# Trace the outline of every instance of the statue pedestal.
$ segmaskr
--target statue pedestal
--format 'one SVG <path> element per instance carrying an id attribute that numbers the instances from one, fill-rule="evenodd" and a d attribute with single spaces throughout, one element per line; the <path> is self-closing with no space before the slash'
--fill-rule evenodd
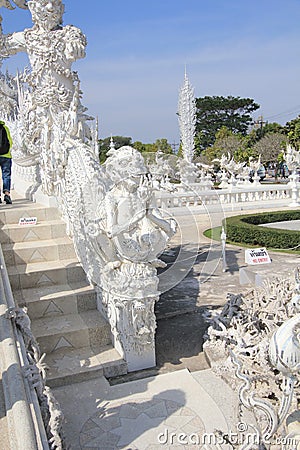
<path id="1" fill-rule="evenodd" d="M 103 282 L 103 288 L 101 298 L 101 304 L 98 300 L 98 307 L 106 316 L 111 326 L 113 345 L 127 363 L 128 371 L 130 372 L 156 366 L 155 349 L 155 338 L 156 320 L 154 312 L 154 303 L 159 299 L 159 294 L 157 290 L 158 280 L 156 273 L 156 269 L 146 263 L 140 263 L 126 262 L 115 268 L 104 271 L 102 278 Z"/>
<path id="2" fill-rule="evenodd" d="M 138 353 L 132 348 L 128 348 L 123 351 L 122 344 L 114 335 L 112 341 L 115 348 L 122 357 L 127 363 L 128 372 L 132 372 L 148 368 L 155 367 L 156 363 L 155 348 L 148 349 L 142 353 Z"/>

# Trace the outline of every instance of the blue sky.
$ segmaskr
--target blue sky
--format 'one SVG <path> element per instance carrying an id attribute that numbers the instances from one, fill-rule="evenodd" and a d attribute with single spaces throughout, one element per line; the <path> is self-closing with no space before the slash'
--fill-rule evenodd
<path id="1" fill-rule="evenodd" d="M 158 138 L 167 138 L 170 143 L 179 143 L 179 132 L 176 114 L 179 90 L 183 82 L 185 64 L 189 79 L 195 90 L 195 97 L 210 95 L 229 95 L 252 98 L 262 106 L 254 115 L 261 115 L 270 122 L 275 121 L 283 124 L 297 116 L 300 112 L 300 0 L 153 0 L 149 1 L 133 0 L 65 0 L 64 24 L 73 24 L 82 29 L 88 38 L 87 56 L 72 67 L 78 71 L 84 96 L 83 101 L 90 114 L 99 118 L 99 134 L 101 138 L 113 135 L 131 136 L 134 141 L 153 142 Z M 31 26 L 30 12 L 20 10 L 9 11 L 1 8 L 4 33 L 18 31 Z M 26 62 L 25 57 L 15 56 L 6 62 L 9 71 L 15 73 L 17 66 L 21 69 Z"/>

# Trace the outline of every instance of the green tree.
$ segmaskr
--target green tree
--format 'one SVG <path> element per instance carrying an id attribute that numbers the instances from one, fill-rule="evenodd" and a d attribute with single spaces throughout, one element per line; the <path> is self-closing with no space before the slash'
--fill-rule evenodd
<path id="1" fill-rule="evenodd" d="M 270 162 L 274 162 L 278 160 L 278 155 L 286 148 L 287 138 L 284 134 L 280 133 L 268 133 L 255 144 L 253 148 L 256 153 L 261 155 L 261 160 L 264 165 Z"/>
<path id="2" fill-rule="evenodd" d="M 226 97 L 220 96 L 206 96 L 202 98 L 196 98 L 197 113 L 196 120 L 197 145 L 197 154 L 214 144 L 216 137 L 216 133 L 224 126 L 234 133 L 239 133 L 245 136 L 249 126 L 253 121 L 251 114 L 260 107 L 253 99 L 236 97 L 230 96 Z"/>
<path id="3" fill-rule="evenodd" d="M 106 162 L 105 161 L 107 157 L 106 155 L 110 147 L 111 137 L 107 137 L 98 141 L 99 147 L 99 157 L 100 163 Z M 130 137 L 116 136 L 112 136 L 113 141 L 116 149 L 127 145 L 132 145 L 132 138 Z"/>
<path id="4" fill-rule="evenodd" d="M 146 148 L 147 144 L 145 144 L 140 141 L 136 141 L 132 144 L 134 148 L 142 153 L 146 152 L 147 150 Z"/>
<path id="5" fill-rule="evenodd" d="M 284 127 L 281 125 L 275 122 L 271 123 L 264 123 L 263 121 L 259 122 L 259 121 L 254 123 L 256 124 L 254 125 L 252 130 L 247 134 L 252 136 L 253 144 L 254 144 L 267 134 L 272 133 L 284 133 Z"/>
<path id="6" fill-rule="evenodd" d="M 153 143 L 142 143 L 141 141 L 137 141 L 133 143 L 133 146 L 134 148 L 142 153 L 154 153 L 158 150 L 157 149 Z"/>
<path id="7" fill-rule="evenodd" d="M 273 133 L 283 133 L 284 131 L 284 126 L 275 122 L 271 123 L 267 123 L 263 126 L 262 131 L 262 136 L 265 136 L 266 134 Z"/>
<path id="8" fill-rule="evenodd" d="M 172 148 L 171 146 L 165 138 L 161 138 L 163 139 L 157 139 L 154 143 L 150 144 L 145 144 L 139 141 L 137 141 L 133 143 L 133 147 L 142 153 L 148 152 L 147 153 L 153 152 L 154 153 L 159 151 L 166 154 L 171 154 L 172 152 Z"/>
<path id="9" fill-rule="evenodd" d="M 247 147 L 247 139 L 243 135 L 234 133 L 226 127 L 224 125 L 216 134 L 214 145 L 210 147 L 203 151 L 203 155 L 207 158 L 208 161 L 212 161 L 217 158 L 220 159 L 222 155 L 229 153 L 237 162 L 248 161 L 249 156 L 252 156 L 252 150 Z"/>
<path id="10" fill-rule="evenodd" d="M 172 147 L 165 138 L 160 138 L 162 139 L 157 139 L 154 144 L 155 151 L 159 151 L 164 153 L 167 154 L 172 154 Z"/>
<path id="11" fill-rule="evenodd" d="M 298 117 L 289 122 L 287 122 L 284 128 L 284 133 L 286 134 L 291 145 L 298 149 L 300 148 L 300 116 L 298 116 Z"/>
<path id="12" fill-rule="evenodd" d="M 182 147 L 182 143 L 180 143 L 179 146 L 177 154 L 177 158 L 178 157 L 182 158 L 183 156 Z"/>

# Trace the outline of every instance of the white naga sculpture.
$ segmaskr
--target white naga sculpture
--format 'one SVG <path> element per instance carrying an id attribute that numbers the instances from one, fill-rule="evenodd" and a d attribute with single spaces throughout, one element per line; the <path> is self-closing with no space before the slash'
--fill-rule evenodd
<path id="1" fill-rule="evenodd" d="M 163 264 L 158 258 L 164 249 L 167 241 L 175 232 L 175 223 L 163 219 L 152 204 L 152 186 L 142 157 L 139 152 L 128 146 L 117 150 L 112 147 L 106 162 L 102 167 L 95 152 L 97 145 L 96 136 L 87 125 L 88 118 L 80 101 L 81 93 L 77 74 L 71 70 L 72 63 L 85 55 L 86 38 L 78 28 L 69 25 L 62 26 L 63 5 L 61 0 L 29 0 L 28 5 L 34 25 L 31 29 L 0 37 L 2 56 L 9 56 L 21 51 L 27 52 L 32 68 L 18 78 L 18 114 L 15 120 L 12 114 L 6 114 L 13 136 L 15 146 L 13 155 L 19 181 L 27 181 L 27 193 L 36 191 L 41 183 L 44 194 L 55 196 L 75 245 L 76 251 L 90 282 L 96 286 L 98 291 L 98 307 L 110 322 L 115 346 L 127 362 L 129 370 L 137 370 L 155 365 L 155 354 L 154 337 L 156 325 L 153 305 L 159 296 L 158 287 L 157 267 Z"/>

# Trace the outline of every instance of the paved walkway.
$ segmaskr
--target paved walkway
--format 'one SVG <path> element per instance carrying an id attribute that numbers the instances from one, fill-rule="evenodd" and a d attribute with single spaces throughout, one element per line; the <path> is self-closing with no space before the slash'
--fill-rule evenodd
<path id="1" fill-rule="evenodd" d="M 213 450 L 217 445 L 203 445 L 205 433 L 209 435 L 216 429 L 235 432 L 238 421 L 236 394 L 221 380 L 214 375 L 209 368 L 202 352 L 203 335 L 207 326 L 203 318 L 203 312 L 208 309 L 220 307 L 226 302 L 226 292 L 246 292 L 252 285 L 240 286 L 239 281 L 239 269 L 244 267 L 256 272 L 262 277 L 292 273 L 300 260 L 300 256 L 271 252 L 272 264 L 247 267 L 244 258 L 245 248 L 228 245 L 226 250 L 228 270 L 223 273 L 221 243 L 212 242 L 201 234 L 206 229 L 220 224 L 223 217 L 239 213 L 262 211 L 259 205 L 250 205 L 249 210 L 220 212 L 195 209 L 185 210 L 181 208 L 167 212 L 174 213 L 180 228 L 163 256 L 169 267 L 160 273 L 160 283 L 163 293 L 156 307 L 158 322 L 156 341 L 157 357 L 157 367 L 128 375 L 117 380 L 99 379 L 54 389 L 54 394 L 61 404 L 66 417 L 66 434 L 74 450 L 117 449 L 138 450 L 203 448 Z M 176 286 L 179 276 L 182 281 Z"/>
<path id="2" fill-rule="evenodd" d="M 90 450 L 94 449 L 103 450 L 124 449 L 131 450 L 180 449 L 202 448 L 202 444 L 208 443 L 213 444 L 213 434 L 216 428 L 225 432 L 236 429 L 237 400 L 229 387 L 212 374 L 210 370 L 192 374 L 185 369 L 180 371 L 130 382 L 111 387 L 104 379 L 98 379 L 55 389 L 54 394 L 67 412 L 66 434 L 71 440 L 73 450 Z M 213 393 L 217 391 L 221 392 L 216 400 Z M 74 411 L 74 399 L 76 399 L 76 415 Z"/>

